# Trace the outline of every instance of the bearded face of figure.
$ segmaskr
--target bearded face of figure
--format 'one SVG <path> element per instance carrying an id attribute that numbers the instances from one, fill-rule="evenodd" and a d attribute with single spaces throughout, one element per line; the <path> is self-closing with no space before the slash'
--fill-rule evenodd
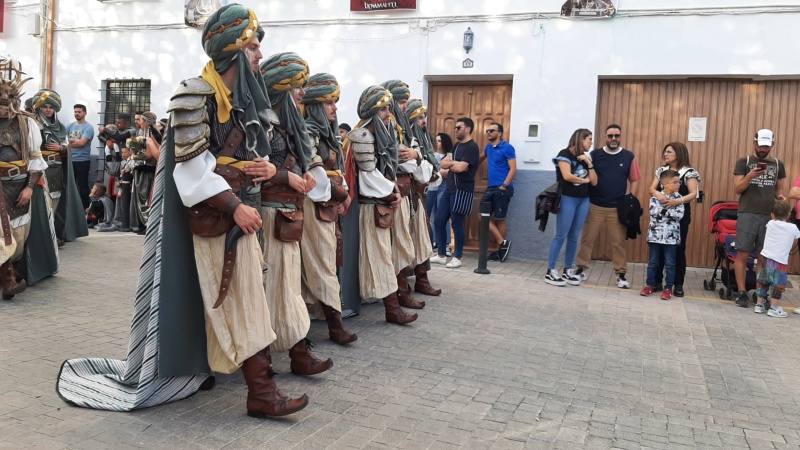
<path id="1" fill-rule="evenodd" d="M 388 105 L 380 109 L 377 114 L 378 118 L 384 123 L 384 125 L 388 126 L 391 114 L 390 110 Z"/>
<path id="2" fill-rule="evenodd" d="M 400 99 L 395 101 L 400 108 L 401 112 L 405 114 L 408 104 L 408 99 Z"/>
<path id="3" fill-rule="evenodd" d="M 423 114 L 416 119 L 416 123 L 419 128 L 425 131 L 427 123 L 427 119 L 426 115 Z"/>

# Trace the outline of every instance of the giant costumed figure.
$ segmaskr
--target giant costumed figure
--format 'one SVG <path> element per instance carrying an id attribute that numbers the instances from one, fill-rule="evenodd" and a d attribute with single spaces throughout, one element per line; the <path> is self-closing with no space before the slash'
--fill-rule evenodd
<path id="1" fill-rule="evenodd" d="M 43 203 L 43 172 L 49 167 L 42 157 L 40 149 L 42 140 L 39 127 L 34 119 L 25 113 L 19 113 L 22 85 L 32 78 L 24 79 L 20 64 L 9 58 L 0 58 L 0 190 L 0 228 L 3 234 L 0 246 L 0 282 L 3 288 L 3 298 L 7 300 L 26 289 L 26 284 L 17 282 L 12 262 L 20 261 L 24 264 L 25 244 L 31 230 L 32 215 L 31 208 L 31 199 L 35 196 Z M 51 239 L 55 247 L 55 236 Z"/>
<path id="2" fill-rule="evenodd" d="M 171 119 L 159 160 L 144 248 L 127 361 L 87 359 L 64 362 L 56 391 L 68 402 L 81 406 L 104 409 L 129 410 L 177 400 L 213 385 L 212 371 L 231 373 L 241 368 L 248 388 L 247 413 L 256 417 L 288 415 L 307 406 L 308 396 L 290 400 L 276 387 L 269 346 L 275 339 L 262 281 L 263 259 L 256 232 L 262 227 L 258 209 L 261 181 L 270 178 L 276 170 L 264 157 L 269 151 L 270 125 L 265 113 L 270 107 L 261 79 L 256 74 L 263 32 L 253 11 L 235 3 L 222 7 L 207 20 L 202 36 L 203 47 L 210 59 L 199 78 L 184 80 L 172 97 L 169 108 Z"/>
<path id="3" fill-rule="evenodd" d="M 305 94 L 301 100 L 308 130 L 313 133 L 316 143 L 316 152 L 323 164 L 322 169 L 312 170 L 318 184 L 306 198 L 301 245 L 302 261 L 302 294 L 311 312 L 326 319 L 331 340 L 341 345 L 348 344 L 357 340 L 357 335 L 345 329 L 342 319 L 340 295 L 340 284 L 337 277 L 337 265 L 342 266 L 343 253 L 339 215 L 351 203 L 343 177 L 344 161 L 338 135 L 338 121 L 336 115 L 336 103 L 339 99 L 340 87 L 336 79 L 331 74 L 321 73 L 310 77 L 304 87 Z"/>

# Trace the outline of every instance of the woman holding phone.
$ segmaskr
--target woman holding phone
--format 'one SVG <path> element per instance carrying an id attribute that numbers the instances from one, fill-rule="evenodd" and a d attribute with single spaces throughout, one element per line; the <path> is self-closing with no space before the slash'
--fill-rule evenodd
<path id="1" fill-rule="evenodd" d="M 680 142 L 673 142 L 666 145 L 660 154 L 664 164 L 655 171 L 655 177 L 650 187 L 649 192 L 651 196 L 655 196 L 663 205 L 675 206 L 684 203 L 684 214 L 680 222 L 680 233 L 681 241 L 676 250 L 676 270 L 674 282 L 673 293 L 676 297 L 684 297 L 683 287 L 686 270 L 686 244 L 691 217 L 691 202 L 697 198 L 699 184 L 701 180 L 699 172 L 691 166 L 687 146 Z M 668 168 L 679 173 L 680 186 L 678 192 L 683 198 L 669 200 L 662 192 L 662 187 L 659 181 L 660 174 Z M 656 281 L 655 291 L 661 291 L 663 287 L 662 282 L 664 261 L 663 257 L 656 272 Z"/>

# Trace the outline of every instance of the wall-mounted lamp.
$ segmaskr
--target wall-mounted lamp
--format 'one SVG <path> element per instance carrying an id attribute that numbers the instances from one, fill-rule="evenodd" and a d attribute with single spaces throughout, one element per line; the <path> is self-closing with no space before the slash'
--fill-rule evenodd
<path id="1" fill-rule="evenodd" d="M 468 53 L 473 48 L 473 44 L 474 34 L 470 27 L 468 27 L 468 28 L 465 32 L 463 38 L 463 47 L 466 51 Z"/>

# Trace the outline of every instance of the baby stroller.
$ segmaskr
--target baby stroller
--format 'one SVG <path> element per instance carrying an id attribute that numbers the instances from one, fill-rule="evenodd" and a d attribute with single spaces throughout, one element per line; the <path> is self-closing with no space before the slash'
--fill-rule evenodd
<path id="1" fill-rule="evenodd" d="M 718 280 L 722 285 L 718 292 L 720 299 L 732 300 L 733 292 L 738 290 L 732 263 L 736 260 L 737 251 L 735 247 L 736 223 L 738 212 L 738 202 L 728 201 L 720 201 L 713 204 L 709 213 L 709 231 L 715 235 L 715 266 L 710 279 L 703 281 L 703 288 L 708 291 L 715 291 Z M 748 292 L 756 289 L 756 274 L 754 270 L 756 255 L 756 251 L 752 250 L 746 264 L 746 272 L 745 287 Z M 719 269 L 720 276 L 716 277 Z"/>

